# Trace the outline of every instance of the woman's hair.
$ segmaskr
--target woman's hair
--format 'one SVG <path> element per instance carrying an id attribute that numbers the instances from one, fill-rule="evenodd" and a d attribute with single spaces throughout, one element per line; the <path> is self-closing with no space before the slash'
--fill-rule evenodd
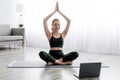
<path id="1" fill-rule="evenodd" d="M 52 20 L 52 25 L 55 21 L 59 21 L 60 20 L 56 18 Z"/>

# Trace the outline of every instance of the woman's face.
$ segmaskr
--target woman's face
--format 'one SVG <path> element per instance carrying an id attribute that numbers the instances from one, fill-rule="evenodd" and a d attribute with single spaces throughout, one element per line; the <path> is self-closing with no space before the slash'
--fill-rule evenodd
<path id="1" fill-rule="evenodd" d="M 60 27 L 60 21 L 59 20 L 55 20 L 52 24 L 52 30 L 55 31 L 59 31 Z"/>

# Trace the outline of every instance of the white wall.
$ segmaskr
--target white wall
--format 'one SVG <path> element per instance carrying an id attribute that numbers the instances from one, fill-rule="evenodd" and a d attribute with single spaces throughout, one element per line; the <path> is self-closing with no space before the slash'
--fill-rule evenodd
<path id="1" fill-rule="evenodd" d="M 17 0 L 0 0 L 0 24 L 9 24 L 13 27 L 16 27 L 17 19 L 17 15 L 15 9 L 16 11 L 16 4 Z"/>
<path id="2" fill-rule="evenodd" d="M 61 11 L 71 19 L 71 27 L 69 32 L 66 38 L 65 39 L 65 43 L 64 48 L 67 49 L 84 51 L 91 52 L 101 53 L 120 54 L 120 4 L 119 6 L 120 2 L 119 0 L 58 0 L 59 2 L 59 6 Z M 43 18 L 53 11 L 57 0 L 24 0 L 25 5 L 24 20 L 26 30 L 27 46 L 41 47 L 45 48 L 49 48 L 49 44 L 45 35 L 43 27 Z M 15 0 L 1 0 L 2 2 L 0 6 L 0 10 L 4 9 L 2 14 L 0 16 L 3 20 L 0 19 L 0 23 L 9 23 L 12 25 L 16 25 L 17 22 L 16 22 L 18 14 L 14 11 L 15 9 L 15 4 L 18 2 Z M 58 13 L 51 18 L 58 17 L 59 17 L 61 21 L 61 32 L 65 25 L 64 21 L 65 21 Z M 9 15 L 8 13 L 8 8 L 10 11 Z M 50 24 L 50 20 L 49 23 L 49 28 L 51 27 Z M 9 3 L 9 8 L 5 6 L 8 5 Z M 1 6 L 4 6 L 4 7 L 1 8 Z"/>

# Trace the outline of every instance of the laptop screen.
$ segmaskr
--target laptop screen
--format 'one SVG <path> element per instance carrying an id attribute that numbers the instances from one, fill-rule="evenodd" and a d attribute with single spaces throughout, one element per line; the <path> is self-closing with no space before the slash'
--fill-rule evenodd
<path id="1" fill-rule="evenodd" d="M 101 62 L 98 62 L 94 63 L 81 63 L 80 66 L 79 74 L 79 78 L 83 78 L 94 77 L 99 77 L 101 68 Z"/>

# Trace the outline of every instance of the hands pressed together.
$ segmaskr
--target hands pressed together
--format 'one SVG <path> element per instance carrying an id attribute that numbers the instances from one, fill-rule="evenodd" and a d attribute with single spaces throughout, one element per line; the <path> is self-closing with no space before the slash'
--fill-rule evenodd
<path id="1" fill-rule="evenodd" d="M 54 13 L 55 12 L 61 13 L 59 10 L 59 5 L 57 1 L 56 5 Z"/>

